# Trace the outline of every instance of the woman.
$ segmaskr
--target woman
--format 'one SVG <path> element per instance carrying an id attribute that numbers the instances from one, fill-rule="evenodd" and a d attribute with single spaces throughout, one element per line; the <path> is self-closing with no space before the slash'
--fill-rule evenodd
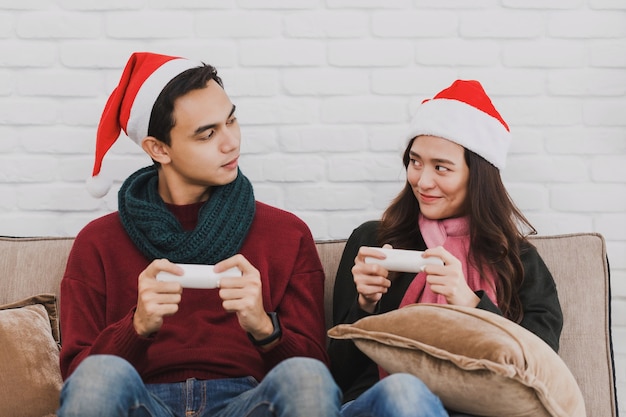
<path id="1" fill-rule="evenodd" d="M 411 123 L 408 143 L 403 158 L 407 180 L 404 188 L 385 211 L 380 221 L 366 222 L 354 230 L 347 243 L 338 270 L 334 293 L 334 325 L 354 322 L 368 315 L 384 313 L 415 302 L 441 303 L 474 307 L 490 311 L 510 319 L 534 333 L 557 351 L 562 324 L 562 314 L 553 278 L 534 247 L 525 236 L 537 232 L 513 203 L 502 182 L 499 170 L 504 167 L 510 140 L 509 129 L 478 81 L 458 80 L 433 98 L 422 103 Z M 375 404 L 379 405 L 376 416 L 459 416 L 452 411 L 444 410 L 437 397 L 424 386 L 418 378 L 404 374 L 395 374 L 380 380 L 378 367 L 349 340 L 331 340 L 329 348 L 332 372 L 344 395 L 344 416 L 358 416 L 361 408 L 373 410 Z M 394 248 L 425 251 L 424 257 L 439 257 L 445 265 L 427 265 L 419 274 L 391 272 L 379 265 L 365 262 L 364 257 L 385 257 L 375 247 L 390 246 Z M 406 412 L 386 413 L 387 405 L 401 403 Z M 394 384 L 393 380 L 402 378 L 402 382 Z M 419 391 L 419 400 L 412 397 Z"/>

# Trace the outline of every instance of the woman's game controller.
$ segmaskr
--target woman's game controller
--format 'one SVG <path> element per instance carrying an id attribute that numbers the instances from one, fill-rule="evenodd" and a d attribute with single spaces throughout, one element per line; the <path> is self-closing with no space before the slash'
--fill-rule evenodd
<path id="1" fill-rule="evenodd" d="M 381 252 L 386 256 L 385 259 L 380 259 L 369 256 L 365 257 L 365 263 L 379 264 L 389 271 L 418 273 L 423 271 L 423 267 L 430 264 L 433 265 L 443 265 L 443 261 L 437 257 L 423 257 L 423 251 L 395 249 L 372 247 L 372 249 L 375 249 Z"/>

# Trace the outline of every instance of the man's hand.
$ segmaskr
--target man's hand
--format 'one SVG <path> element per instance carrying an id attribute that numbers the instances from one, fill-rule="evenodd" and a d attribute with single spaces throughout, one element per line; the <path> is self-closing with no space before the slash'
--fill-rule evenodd
<path id="1" fill-rule="evenodd" d="M 236 313 L 239 323 L 243 330 L 249 333 L 257 340 L 261 340 L 271 335 L 274 329 L 270 318 L 267 314 L 263 304 L 262 293 L 262 284 L 259 272 L 241 253 L 215 264 L 214 272 L 222 272 L 233 267 L 238 267 L 242 272 L 242 277 L 221 278 L 219 294 L 222 300 L 222 306 L 226 311 Z"/>
<path id="2" fill-rule="evenodd" d="M 387 291 L 391 284 L 391 282 L 388 278 L 389 271 L 377 264 L 369 263 L 365 263 L 365 258 L 368 257 L 383 259 L 384 255 L 380 252 L 372 248 L 364 247 L 360 247 L 359 251 L 355 259 L 355 263 L 352 269 L 353 278 L 359 295 L 358 300 L 360 308 L 369 313 L 373 313 L 378 302 Z M 391 245 L 384 245 L 385 248 L 391 248 Z"/>
<path id="3" fill-rule="evenodd" d="M 163 323 L 163 317 L 175 314 L 178 310 L 178 305 L 181 301 L 182 287 L 178 282 L 161 282 L 156 280 L 156 276 L 158 272 L 163 271 L 179 275 L 183 274 L 182 268 L 165 259 L 159 259 L 152 262 L 148 266 L 138 277 L 138 296 L 137 307 L 133 319 L 133 324 L 136 332 L 140 335 L 145 337 L 149 336 L 160 329 Z"/>

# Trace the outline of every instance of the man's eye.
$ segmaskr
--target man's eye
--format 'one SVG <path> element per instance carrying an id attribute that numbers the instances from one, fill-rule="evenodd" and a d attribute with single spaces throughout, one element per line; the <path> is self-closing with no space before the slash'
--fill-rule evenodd
<path id="1" fill-rule="evenodd" d="M 236 122 L 237 120 L 237 118 L 235 117 L 231 117 L 233 118 L 228 119 L 227 124 L 230 125 Z"/>

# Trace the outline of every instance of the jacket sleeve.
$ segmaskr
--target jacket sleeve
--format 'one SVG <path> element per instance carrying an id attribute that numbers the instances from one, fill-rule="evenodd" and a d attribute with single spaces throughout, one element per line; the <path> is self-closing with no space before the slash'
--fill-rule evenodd
<path id="1" fill-rule="evenodd" d="M 523 318 L 520 325 L 535 334 L 543 340 L 554 350 L 558 352 L 560 335 L 563 327 L 563 316 L 555 282 L 550 272 L 534 246 L 530 245 L 522 251 L 522 261 L 524 268 L 524 279 L 520 292 L 520 298 L 523 308 Z"/>
<path id="2" fill-rule="evenodd" d="M 339 265 L 336 277 L 333 296 L 333 325 L 353 323 L 369 314 L 360 308 L 357 301 L 358 296 L 351 271 L 356 256 L 360 247 L 375 245 L 375 238 L 373 229 L 374 223 L 368 222 L 354 230 L 347 242 Z M 328 349 L 331 366 L 331 371 L 342 391 L 346 392 L 371 364 L 371 360 L 357 348 L 351 340 L 344 340 L 330 339 Z"/>
<path id="3" fill-rule="evenodd" d="M 560 336 L 563 324 L 563 317 L 554 280 L 549 270 L 535 248 L 528 244 L 522 250 L 521 258 L 524 269 L 524 278 L 519 294 L 523 312 L 523 318 L 520 325 L 538 336 L 554 350 L 558 352 Z M 482 290 L 476 292 L 480 300 L 477 308 L 492 312 L 496 314 L 503 315 L 502 311 L 494 304 Z"/>

